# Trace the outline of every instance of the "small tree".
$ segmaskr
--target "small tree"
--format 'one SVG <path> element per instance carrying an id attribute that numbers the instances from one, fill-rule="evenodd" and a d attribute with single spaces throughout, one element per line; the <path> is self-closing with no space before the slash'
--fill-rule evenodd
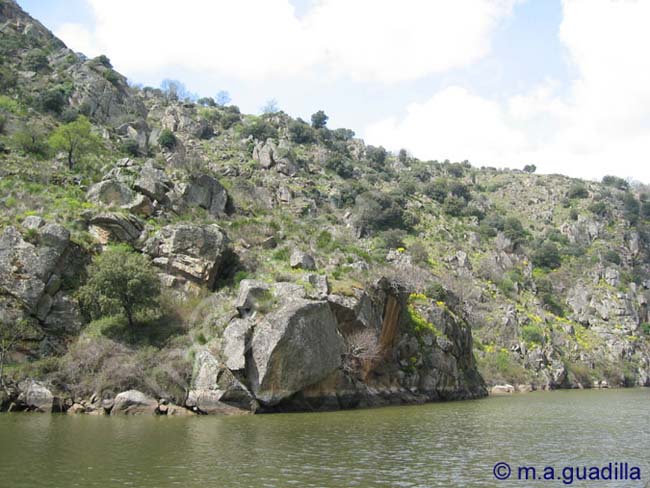
<path id="1" fill-rule="evenodd" d="M 156 307 L 160 293 L 160 282 L 149 260 L 144 255 L 131 251 L 127 246 L 114 246 L 94 258 L 93 262 L 88 269 L 89 280 L 78 290 L 78 298 L 83 308 L 94 318 L 122 313 L 127 318 L 129 326 L 134 326 L 134 317 L 136 313 Z"/>
<path id="2" fill-rule="evenodd" d="M 313 128 L 318 129 L 325 128 L 329 118 L 324 111 L 320 110 L 311 116 L 311 122 Z"/>
<path id="3" fill-rule="evenodd" d="M 278 103 L 276 99 L 269 99 L 261 109 L 262 113 L 267 114 L 271 114 L 276 113 L 280 111 Z"/>
<path id="4" fill-rule="evenodd" d="M 72 170 L 75 161 L 83 155 L 99 148 L 102 143 L 101 138 L 92 132 L 92 127 L 90 121 L 83 115 L 74 121 L 60 126 L 50 135 L 49 144 L 54 150 L 66 152 L 69 169 Z"/>
<path id="5" fill-rule="evenodd" d="M 231 102 L 231 98 L 230 93 L 224 90 L 220 90 L 216 95 L 216 101 L 217 105 L 221 106 L 225 106 L 229 104 Z"/>
<path id="6" fill-rule="evenodd" d="M 532 164 L 528 164 L 524 166 L 523 171 L 530 174 L 535 173 L 536 169 L 537 169 L 536 165 Z"/>

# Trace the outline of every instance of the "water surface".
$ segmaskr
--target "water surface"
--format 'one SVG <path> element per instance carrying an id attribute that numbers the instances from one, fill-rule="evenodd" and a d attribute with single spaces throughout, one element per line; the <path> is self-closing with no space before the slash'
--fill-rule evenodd
<path id="1" fill-rule="evenodd" d="M 650 478 L 650 389 L 543 392 L 471 401 L 325 413 L 282 414 L 235 417 L 168 418 L 162 417 L 101 417 L 29 414 L 0 414 L 0 487 L 174 487 L 339 487 L 566 486 L 560 481 L 496 481 L 491 467 L 501 460 L 511 465 L 562 466 L 602 465 L 618 461 L 642 466 L 642 482 L 576 482 L 571 486 L 645 486 Z"/>

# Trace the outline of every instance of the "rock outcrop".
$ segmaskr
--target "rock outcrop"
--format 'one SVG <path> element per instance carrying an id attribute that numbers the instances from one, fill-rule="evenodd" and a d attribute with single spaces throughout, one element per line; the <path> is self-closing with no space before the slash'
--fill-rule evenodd
<path id="1" fill-rule="evenodd" d="M 272 406 L 308 386 L 322 380 L 341 365 L 341 360 L 344 349 L 343 339 L 338 332 L 335 317 L 326 301 L 309 301 L 300 299 L 290 301 L 278 310 L 266 316 L 264 321 L 256 326 L 251 342 L 251 361 L 247 370 L 256 398 L 265 405 Z"/>
<path id="2" fill-rule="evenodd" d="M 130 390 L 120 393 L 115 397 L 114 404 L 111 410 L 111 415 L 154 415 L 158 407 L 158 401 L 137 390 Z"/>
<path id="3" fill-rule="evenodd" d="M 153 258 L 153 262 L 162 272 L 171 277 L 176 285 L 183 285 L 189 282 L 212 289 L 221 270 L 227 259 L 229 251 L 229 241 L 222 229 L 215 224 L 202 225 L 192 224 L 175 224 L 163 228 L 146 242 L 144 250 Z"/>

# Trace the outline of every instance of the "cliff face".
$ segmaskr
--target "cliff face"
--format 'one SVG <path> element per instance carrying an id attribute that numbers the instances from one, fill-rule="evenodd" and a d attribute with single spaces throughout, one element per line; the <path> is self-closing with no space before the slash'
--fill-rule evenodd
<path id="1" fill-rule="evenodd" d="M 472 167 L 469 163 L 420 161 L 401 151 L 397 156 L 355 138 L 352 130 L 315 127 L 280 112 L 260 116 L 242 115 L 236 106 L 218 106 L 211 99 L 181 100 L 172 92 L 131 88 L 104 56 L 89 60 L 72 51 L 12 2 L 0 2 L 0 313 L 3 335 L 16 339 L 3 355 L 5 384 L 0 403 L 42 410 L 111 411 L 120 392 L 117 411 L 184 412 L 169 401 L 203 413 L 326 409 L 479 397 L 491 386 L 502 383 L 538 388 L 650 385 L 649 266 L 650 207 L 648 187 L 611 177 L 598 183 L 527 172 Z M 138 317 L 140 327 L 128 328 L 121 317 L 91 317 L 78 300 L 78 289 L 86 282 L 88 263 L 115 243 L 148 257 L 164 289 L 160 308 Z M 64 156 L 53 151 L 47 139 L 54 129 L 86 115 L 100 143 L 76 156 L 72 170 Z"/>

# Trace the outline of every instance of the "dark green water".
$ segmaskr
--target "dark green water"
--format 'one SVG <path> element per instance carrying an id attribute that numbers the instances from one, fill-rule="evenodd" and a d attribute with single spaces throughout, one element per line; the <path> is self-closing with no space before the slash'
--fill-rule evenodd
<path id="1" fill-rule="evenodd" d="M 0 487 L 176 487 L 382 487 L 483 486 L 566 486 L 560 481 L 496 481 L 491 470 L 496 462 L 505 461 L 515 468 L 519 465 L 588 466 L 624 461 L 641 466 L 642 482 L 576 482 L 571 486 L 645 486 L 650 479 L 650 389 L 607 391 L 565 391 L 492 398 L 475 401 L 314 414 L 285 414 L 239 417 L 155 418 L 136 417 L 124 418 L 30 414 L 0 414 Z"/>

